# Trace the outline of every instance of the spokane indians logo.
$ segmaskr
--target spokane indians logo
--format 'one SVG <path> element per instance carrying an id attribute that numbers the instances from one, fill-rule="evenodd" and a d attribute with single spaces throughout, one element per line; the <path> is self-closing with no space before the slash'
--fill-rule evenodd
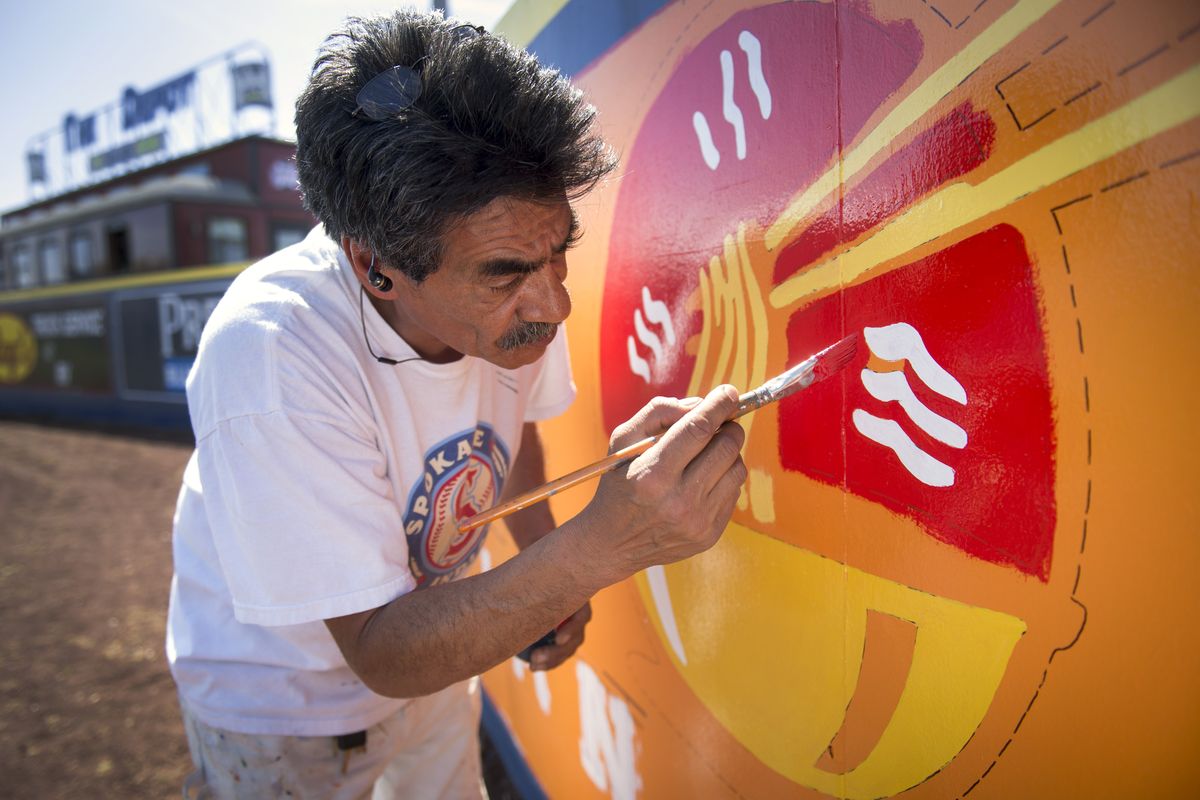
<path id="1" fill-rule="evenodd" d="M 419 585 L 430 585 L 451 580 L 471 562 L 481 544 L 488 526 L 482 526 L 466 533 L 459 532 L 456 522 L 465 520 L 493 506 L 500 493 L 509 468 L 509 455 L 506 447 L 490 426 L 480 423 L 476 428 L 456 434 L 436 445 L 426 453 L 424 476 L 411 491 L 404 518 L 411 568 Z"/>

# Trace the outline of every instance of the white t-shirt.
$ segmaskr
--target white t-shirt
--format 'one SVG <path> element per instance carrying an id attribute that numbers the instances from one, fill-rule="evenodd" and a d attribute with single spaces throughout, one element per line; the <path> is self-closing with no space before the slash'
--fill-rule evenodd
<path id="1" fill-rule="evenodd" d="M 482 529 L 456 537 L 453 520 L 493 505 L 516 453 L 524 423 L 561 414 L 575 397 L 562 330 L 541 360 L 510 371 L 469 356 L 447 365 L 416 361 L 392 366 L 379 363 L 368 353 L 363 327 L 375 353 L 399 360 L 415 353 L 366 300 L 340 248 L 317 227 L 306 239 L 249 268 L 235 280 L 209 319 L 186 389 L 197 446 L 185 472 L 174 524 L 174 561 L 167 635 L 167 654 L 183 700 L 194 715 L 208 725 L 249 734 L 338 735 L 371 727 L 406 701 L 383 698 L 367 689 L 348 667 L 322 620 L 378 607 L 419 586 L 453 579 L 467 567 L 483 541 Z"/>

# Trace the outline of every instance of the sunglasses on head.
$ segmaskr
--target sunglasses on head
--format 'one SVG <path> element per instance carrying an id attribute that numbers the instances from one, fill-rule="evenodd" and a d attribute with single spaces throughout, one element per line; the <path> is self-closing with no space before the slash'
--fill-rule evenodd
<path id="1" fill-rule="evenodd" d="M 398 65 L 377 74 L 360 89 L 356 96 L 356 108 L 352 115 L 365 117 L 373 121 L 383 121 L 394 117 L 399 112 L 412 106 L 423 92 L 423 80 L 414 67 Z M 476 38 L 486 32 L 483 26 L 459 24 L 450 31 L 458 43 Z"/>

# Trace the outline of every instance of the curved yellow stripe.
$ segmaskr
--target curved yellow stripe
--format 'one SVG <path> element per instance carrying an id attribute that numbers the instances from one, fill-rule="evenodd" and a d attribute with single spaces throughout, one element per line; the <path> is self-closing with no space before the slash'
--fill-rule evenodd
<path id="1" fill-rule="evenodd" d="M 519 47 L 527 47 L 570 0 L 516 0 L 496 25 L 494 31 Z"/>
<path id="2" fill-rule="evenodd" d="M 1041 148 L 977 185 L 956 184 L 934 194 L 854 248 L 802 272 L 776 287 L 769 296 L 770 304 L 778 310 L 833 291 L 864 276 L 880 272 L 879 266 L 921 245 L 1005 207 L 1022 198 L 1200 115 L 1200 66 L 1194 66 L 1124 106 Z"/>
<path id="3" fill-rule="evenodd" d="M 792 200 L 776 221 L 767 230 L 765 240 L 768 250 L 775 250 L 804 219 L 845 181 L 853 177 L 897 136 L 919 119 L 977 68 L 1057 5 L 1060 0 L 1022 0 L 933 73 L 898 105 L 856 146 L 838 163 Z"/>

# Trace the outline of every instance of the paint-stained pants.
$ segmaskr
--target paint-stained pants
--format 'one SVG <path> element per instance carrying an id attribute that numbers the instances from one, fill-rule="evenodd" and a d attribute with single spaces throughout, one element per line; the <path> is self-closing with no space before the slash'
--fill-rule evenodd
<path id="1" fill-rule="evenodd" d="M 394 798 L 440 800 L 488 798 L 482 779 L 478 741 L 481 698 L 477 677 L 430 696 L 414 699 L 389 718 L 368 729 L 365 749 L 339 750 L 335 737 L 302 737 L 244 734 L 214 728 L 199 721 L 183 707 L 184 722 L 195 771 L 184 783 L 183 796 L 188 800 L 234 800 L 268 798 L 359 800 L 390 800 Z"/>

